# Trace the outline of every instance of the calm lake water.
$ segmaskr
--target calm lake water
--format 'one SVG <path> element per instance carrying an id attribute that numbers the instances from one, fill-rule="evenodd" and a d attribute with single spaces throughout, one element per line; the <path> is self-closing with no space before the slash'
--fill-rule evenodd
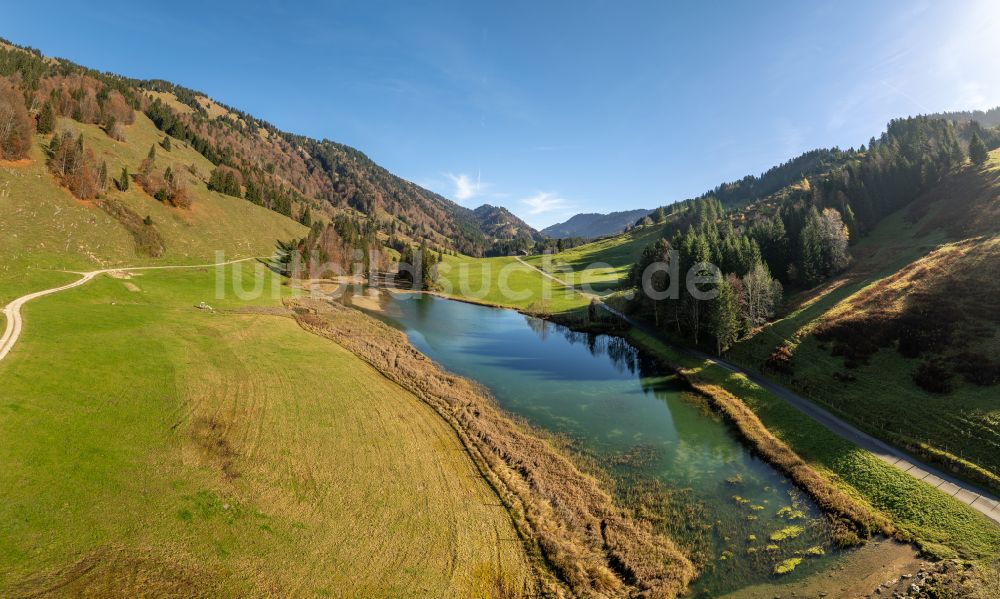
<path id="1" fill-rule="evenodd" d="M 578 333 L 558 325 L 508 310 L 493 309 L 424 295 L 382 295 L 380 317 L 406 332 L 412 344 L 443 367 L 485 385 L 504 409 L 524 418 L 533 425 L 571 438 L 574 448 L 592 457 L 616 479 L 621 501 L 627 505 L 635 493 L 657 487 L 669 490 L 669 502 L 657 506 L 664 530 L 682 544 L 701 552 L 702 575 L 692 589 L 691 596 L 712 596 L 778 577 L 773 568 L 785 559 L 801 557 L 803 562 L 785 579 L 796 579 L 830 566 L 835 559 L 826 522 L 809 499 L 780 474 L 747 450 L 700 398 L 687 392 L 683 384 L 622 338 Z M 794 538 L 772 541 L 772 536 L 784 529 Z"/>

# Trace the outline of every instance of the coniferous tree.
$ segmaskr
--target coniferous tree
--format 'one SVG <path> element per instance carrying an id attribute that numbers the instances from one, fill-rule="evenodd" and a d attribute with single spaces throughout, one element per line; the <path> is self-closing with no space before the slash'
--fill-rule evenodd
<path id="1" fill-rule="evenodd" d="M 98 171 L 98 186 L 101 192 L 106 191 L 108 186 L 108 169 L 106 161 L 102 161 Z"/>
<path id="2" fill-rule="evenodd" d="M 53 132 L 55 127 L 55 115 L 51 103 L 47 101 L 44 104 L 39 114 L 37 128 L 38 133 L 43 134 L 48 134 Z"/>
<path id="3" fill-rule="evenodd" d="M 978 134 L 974 132 L 971 139 L 969 147 L 969 153 L 972 163 L 976 165 L 982 165 L 988 160 L 988 151 L 985 144 Z"/>
<path id="4" fill-rule="evenodd" d="M 161 147 L 167 152 L 171 151 L 171 139 L 169 135 L 166 135 L 161 142 Z"/>
<path id="5" fill-rule="evenodd" d="M 799 271 L 804 283 L 810 286 L 819 283 L 825 275 L 825 270 L 823 262 L 822 237 L 821 237 L 818 211 L 813 207 L 800 234 L 799 260 L 800 264 Z"/>
<path id="6" fill-rule="evenodd" d="M 121 175 L 119 181 L 119 188 L 122 192 L 128 190 L 129 186 L 129 175 L 128 170 L 126 165 L 122 167 Z"/>
<path id="7" fill-rule="evenodd" d="M 710 332 L 716 340 L 717 355 L 720 355 L 738 340 L 739 330 L 739 316 L 737 302 L 732 283 L 728 279 L 724 278 L 717 282 L 718 295 L 712 302 L 709 323 Z"/>

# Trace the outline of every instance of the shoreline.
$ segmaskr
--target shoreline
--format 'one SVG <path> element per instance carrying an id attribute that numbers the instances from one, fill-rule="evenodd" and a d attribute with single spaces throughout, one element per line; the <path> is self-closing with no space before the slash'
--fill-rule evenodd
<path id="1" fill-rule="evenodd" d="M 543 595 L 676 597 L 683 594 L 697 575 L 694 565 L 669 537 L 654 530 L 651 524 L 617 505 L 608 490 L 540 435 L 505 414 L 477 383 L 443 370 L 411 346 L 402 332 L 356 309 L 322 300 L 293 299 L 286 302 L 302 329 L 328 339 L 349 350 L 388 378 L 430 405 L 454 430 L 473 461 L 509 512 L 532 560 Z"/>
<path id="2" fill-rule="evenodd" d="M 836 544 L 843 546 L 858 546 L 877 534 L 893 537 L 897 532 L 888 518 L 851 497 L 837 487 L 826 477 L 820 474 L 785 443 L 776 438 L 752 411 L 736 396 L 717 385 L 712 385 L 698 379 L 695 373 L 670 361 L 653 345 L 640 339 L 630 330 L 622 331 L 617 327 L 589 322 L 589 318 L 572 319 L 560 314 L 538 314 L 508 306 L 502 306 L 432 291 L 386 290 L 391 293 L 420 293 L 491 308 L 511 310 L 529 316 L 541 318 L 580 332 L 618 336 L 626 339 L 653 356 L 700 395 L 705 398 L 716 412 L 734 426 L 740 440 L 771 466 L 788 478 L 814 501 L 820 510 L 834 525 L 834 539 Z M 586 315 L 584 307 L 579 310 Z"/>

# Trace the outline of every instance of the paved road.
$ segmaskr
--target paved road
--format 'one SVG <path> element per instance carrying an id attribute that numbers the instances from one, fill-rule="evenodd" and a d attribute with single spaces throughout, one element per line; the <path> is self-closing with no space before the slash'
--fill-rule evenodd
<path id="1" fill-rule="evenodd" d="M 0 340 L 0 362 L 7 356 L 17 341 L 23 329 L 23 321 L 21 315 L 21 309 L 24 304 L 35 299 L 83 285 L 99 275 L 110 272 L 116 272 L 148 270 L 215 267 L 257 259 L 252 257 L 211 264 L 193 265 L 174 265 L 112 268 L 74 273 L 81 275 L 81 278 L 71 283 L 61 286 L 31 293 L 11 301 L 3 310 L 6 322 L 5 330 Z"/>
<path id="2" fill-rule="evenodd" d="M 602 308 L 620 318 L 632 326 L 649 334 L 691 357 L 711 362 L 731 372 L 742 374 L 756 384 L 784 400 L 837 435 L 868 451 L 881 460 L 934 487 L 977 510 L 996 524 L 1000 525 L 1000 498 L 985 492 L 966 482 L 947 474 L 860 430 L 811 401 L 806 399 L 790 390 L 724 359 L 692 349 L 678 346 L 651 327 L 635 320 L 603 303 L 599 296 L 575 289 L 588 298 L 596 298 Z M 537 270 L 544 276 L 568 287 L 572 285 L 518 258 L 519 262 Z"/>

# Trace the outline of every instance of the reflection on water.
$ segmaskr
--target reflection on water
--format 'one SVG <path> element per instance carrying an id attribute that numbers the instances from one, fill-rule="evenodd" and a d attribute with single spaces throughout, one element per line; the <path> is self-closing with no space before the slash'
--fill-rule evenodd
<path id="1" fill-rule="evenodd" d="M 581 332 L 512 311 L 494 309 L 417 294 L 385 295 L 380 316 L 406 332 L 412 344 L 446 369 L 485 384 L 503 408 L 525 418 L 534 425 L 570 437 L 577 449 L 593 457 L 615 478 L 620 501 L 626 505 L 647 504 L 657 524 L 695 555 L 703 572 L 692 594 L 709 596 L 775 577 L 775 566 L 787 559 L 802 558 L 791 579 L 828 567 L 834 559 L 827 522 L 808 499 L 784 477 L 749 452 L 699 398 L 686 392 L 684 385 L 651 358 L 622 338 Z"/>

